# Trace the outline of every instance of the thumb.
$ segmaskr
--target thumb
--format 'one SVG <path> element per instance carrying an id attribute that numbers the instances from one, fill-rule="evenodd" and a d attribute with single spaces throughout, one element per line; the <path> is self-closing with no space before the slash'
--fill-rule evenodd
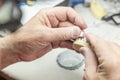
<path id="1" fill-rule="evenodd" d="M 102 56 L 108 56 L 110 52 L 110 49 L 112 49 L 108 47 L 111 45 L 107 45 L 109 44 L 104 40 L 95 35 L 91 34 L 86 34 L 87 39 L 91 47 L 91 48 L 95 53 L 98 58 Z"/>
<path id="2" fill-rule="evenodd" d="M 83 53 L 84 57 L 85 55 L 85 77 L 84 75 L 85 80 L 97 80 L 95 78 L 97 66 L 97 60 L 92 50 L 89 48 L 82 47 L 81 49 L 80 47 L 80 52 Z"/>
<path id="3" fill-rule="evenodd" d="M 68 27 L 56 28 L 52 28 L 51 30 L 48 38 L 50 38 L 47 40 L 53 41 L 66 40 L 74 39 L 78 37 L 79 37 L 81 31 L 79 27 L 74 26 L 72 27 Z"/>

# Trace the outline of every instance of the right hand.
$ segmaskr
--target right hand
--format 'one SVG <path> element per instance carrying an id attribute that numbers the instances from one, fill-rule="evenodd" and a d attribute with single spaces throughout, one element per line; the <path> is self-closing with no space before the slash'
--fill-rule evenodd
<path id="1" fill-rule="evenodd" d="M 93 35 L 89 34 L 89 35 L 87 34 L 88 41 L 91 47 L 91 49 L 87 48 L 84 47 L 80 49 L 80 53 L 81 52 L 85 55 L 86 59 L 86 68 L 85 73 L 84 80 L 120 80 L 120 46 L 114 43 L 103 40 Z"/>

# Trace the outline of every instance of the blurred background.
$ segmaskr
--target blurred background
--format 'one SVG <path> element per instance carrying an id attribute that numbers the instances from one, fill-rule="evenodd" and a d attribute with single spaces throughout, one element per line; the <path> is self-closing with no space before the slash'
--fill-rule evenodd
<path id="1" fill-rule="evenodd" d="M 50 7 L 63 6 L 72 7 L 76 12 L 82 16 L 88 27 L 85 31 L 86 33 L 89 32 L 90 32 L 97 35 L 106 40 L 107 40 L 120 44 L 120 0 L 0 0 L 0 37 L 3 37 L 8 35 L 14 32 L 21 27 L 28 21 L 39 11 L 44 8 Z M 80 66 L 77 69 L 73 70 L 68 70 L 64 68 L 63 68 L 57 63 L 58 57 L 59 54 L 66 53 L 66 49 L 59 48 L 54 50 L 53 50 L 47 54 L 40 58 L 34 61 L 30 62 L 23 62 L 17 63 L 7 67 L 8 68 L 3 69 L 1 73 L 0 73 L 3 77 L 1 77 L 0 80 L 45 80 L 82 80 L 82 77 L 84 73 L 84 65 Z M 6 79 L 3 79 L 4 76 Z M 68 53 L 72 53 L 74 52 L 70 52 Z M 3 71 L 4 73 L 4 74 L 2 73 Z"/>

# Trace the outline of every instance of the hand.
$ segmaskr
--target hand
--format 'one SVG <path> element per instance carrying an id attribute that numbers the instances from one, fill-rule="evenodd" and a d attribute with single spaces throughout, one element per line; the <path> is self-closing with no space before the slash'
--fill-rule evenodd
<path id="1" fill-rule="evenodd" d="M 120 46 L 114 43 L 103 40 L 93 35 L 87 34 L 87 37 L 89 42 L 91 46 L 91 49 L 85 48 L 81 48 L 80 50 L 83 54 L 84 52 L 84 54 L 86 58 L 86 65 L 85 80 L 120 80 L 120 67 L 119 69 L 120 63 Z"/>
<path id="2" fill-rule="evenodd" d="M 61 47 L 72 48 L 72 43 L 66 40 L 74 39 L 78 37 L 81 31 L 80 29 L 82 29 L 86 28 L 86 24 L 84 23 L 82 19 L 72 8 L 62 7 L 56 7 L 54 8 L 50 8 L 41 10 L 38 14 L 34 16 L 31 20 L 17 31 L 14 33 L 8 36 L 1 40 L 2 43 L 6 43 L 2 45 L 4 45 L 4 48 L 2 48 L 1 52 L 5 54 L 6 53 L 12 56 L 10 57 L 9 55 L 8 58 L 9 60 L 7 61 L 11 61 L 12 58 L 13 60 L 13 62 L 11 62 L 11 64 L 19 61 L 30 61 L 36 59 L 40 57 L 49 51 L 54 48 Z M 3 62 L 1 63 L 5 63 L 7 62 L 6 60 Z M 14 61 L 15 58 L 16 61 Z M 8 65 L 7 63 L 6 67 Z M 14 55 L 14 59 L 13 57 Z M 76 26 L 78 27 L 75 27 Z"/>

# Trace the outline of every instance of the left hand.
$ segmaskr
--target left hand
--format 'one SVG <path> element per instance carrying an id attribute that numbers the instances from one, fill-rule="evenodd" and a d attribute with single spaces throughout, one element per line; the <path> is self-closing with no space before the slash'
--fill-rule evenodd
<path id="1" fill-rule="evenodd" d="M 84 80 L 120 80 L 120 75 L 119 77 L 120 72 L 120 68 L 117 66 L 120 66 L 120 45 L 117 44 L 112 42 L 106 41 L 96 36 L 91 34 L 87 34 L 87 38 L 89 43 L 91 47 L 92 48 L 86 48 L 84 47 L 80 48 L 80 51 L 85 55 L 86 61 L 86 67 L 85 71 Z"/>
<path id="2" fill-rule="evenodd" d="M 72 43 L 71 43 L 68 41 L 67 40 L 78 38 L 81 31 L 80 29 L 85 29 L 86 27 L 86 25 L 82 19 L 72 8 L 64 7 L 56 7 L 54 8 L 49 8 L 41 10 L 38 14 L 34 16 L 31 20 L 17 31 L 14 33 L 8 36 L 3 39 L 2 40 L 3 43 L 5 43 L 4 45 L 4 49 L 2 49 L 2 53 L 5 54 L 5 53 L 10 54 L 13 56 L 14 54 L 14 57 L 16 60 L 19 59 L 19 61 L 30 61 L 36 59 L 40 57 L 52 49 L 57 47 L 61 47 L 72 48 Z M 75 27 L 76 26 L 78 27 Z M 9 50 L 6 50 L 7 49 Z"/>

